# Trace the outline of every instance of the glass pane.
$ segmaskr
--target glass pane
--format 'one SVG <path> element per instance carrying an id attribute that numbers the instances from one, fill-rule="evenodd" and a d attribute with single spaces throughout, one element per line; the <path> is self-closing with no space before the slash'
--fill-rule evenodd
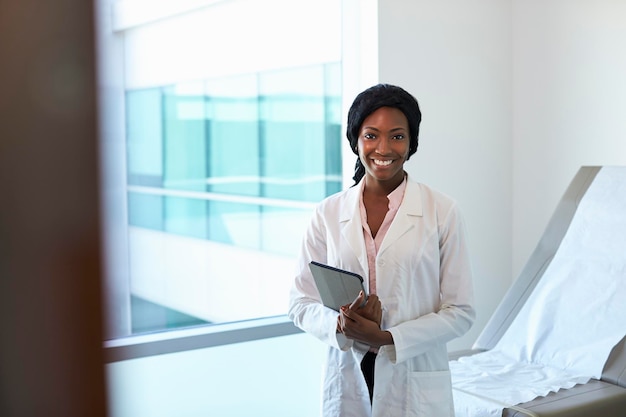
<path id="1" fill-rule="evenodd" d="M 234 76 L 127 92 L 129 183 L 128 199 L 130 232 L 132 327 L 134 332 L 161 330 L 173 327 L 226 322 L 285 314 L 287 306 L 286 296 L 292 277 L 293 262 L 315 203 L 341 188 L 340 122 L 340 64 L 332 64 Z"/>
<path id="2" fill-rule="evenodd" d="M 128 180 L 129 184 L 159 187 L 162 182 L 162 159 L 163 155 L 162 148 L 162 94 L 160 88 L 153 88 L 128 92 L 126 96 L 127 126 L 127 150 Z"/>
<path id="3" fill-rule="evenodd" d="M 207 226 L 207 202 L 204 200 L 191 198 L 177 197 L 166 197 L 164 205 L 164 230 L 169 233 L 199 238 L 206 238 L 208 233 Z"/>
<path id="4" fill-rule="evenodd" d="M 260 245 L 260 207 L 257 205 L 215 201 L 209 203 L 209 208 L 208 219 L 210 223 L 210 230 L 209 239 L 213 241 L 227 244 L 242 248 L 253 249 L 259 249 Z"/>
<path id="5" fill-rule="evenodd" d="M 338 67 L 317 66 L 298 70 L 285 70 L 260 75 L 261 112 L 263 124 L 261 134 L 263 172 L 266 180 L 262 194 L 267 197 L 316 202 L 328 195 L 328 189 L 339 189 L 341 185 L 340 173 L 340 93 L 336 84 L 332 82 L 326 82 L 326 72 L 338 71 Z M 327 160 L 328 153 L 334 154 Z M 334 87 L 336 91 L 326 91 Z M 329 161 L 334 166 L 326 166 Z M 303 83 L 303 78 L 309 82 Z"/>
<path id="6" fill-rule="evenodd" d="M 163 209 L 163 196 L 134 192 L 128 192 L 128 209 L 129 225 L 158 230 L 164 230 L 163 222 L 164 220 Z"/>
<path id="7" fill-rule="evenodd" d="M 207 164 L 206 134 L 205 105 L 202 83 L 182 85 L 165 89 L 163 100 L 164 100 L 164 187 L 169 188 L 202 191 L 206 190 Z"/>
<path id="8" fill-rule="evenodd" d="M 263 210 L 260 222 L 261 234 L 261 248 L 264 252 L 283 255 L 294 258 L 298 255 L 299 245 L 301 239 L 305 232 L 311 217 L 311 210 L 276 207 L 266 206 Z"/>
<path id="9" fill-rule="evenodd" d="M 259 121 L 259 107 L 257 93 L 257 76 L 254 74 L 207 81 L 206 85 L 207 103 L 207 129 L 209 141 L 208 154 L 208 190 L 217 193 L 253 196 L 260 196 Z"/>

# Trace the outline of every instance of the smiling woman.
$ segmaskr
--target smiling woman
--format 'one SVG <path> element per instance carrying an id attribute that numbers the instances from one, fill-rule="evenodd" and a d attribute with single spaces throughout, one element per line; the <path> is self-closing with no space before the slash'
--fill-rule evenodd
<path id="1" fill-rule="evenodd" d="M 391 107 L 381 107 L 369 115 L 363 122 L 358 141 L 359 159 L 364 165 L 368 180 L 374 180 L 387 194 L 397 187 L 404 178 L 403 166 L 408 157 L 409 149 L 409 129 L 407 119 L 401 110 Z"/>
<path id="2" fill-rule="evenodd" d="M 425 185 L 412 180 L 404 170 L 404 163 L 417 149 L 421 113 L 416 99 L 401 87 L 379 83 L 356 96 L 348 115 L 347 136 L 353 150 L 358 156 L 354 187 L 328 197 L 318 205 L 305 236 L 299 260 L 299 269 L 292 286 L 289 316 L 296 325 L 328 345 L 324 384 L 323 413 L 326 417 L 403 415 L 417 411 L 418 416 L 453 416 L 452 393 L 446 343 L 467 332 L 474 321 L 472 277 L 463 221 L 455 201 Z M 366 284 L 367 300 L 363 306 L 361 295 L 337 312 L 322 304 L 308 265 L 312 260 L 367 277 Z M 424 389 L 436 394 L 423 398 Z"/>
<path id="3" fill-rule="evenodd" d="M 417 100 L 400 87 L 387 84 L 379 84 L 361 93 L 356 97 L 348 115 L 347 135 L 352 151 L 359 156 L 356 163 L 354 179 L 356 185 L 365 174 L 366 168 L 361 153 L 366 145 L 361 142 L 372 141 L 377 145 L 383 139 L 406 143 L 406 156 L 399 161 L 401 167 L 416 151 L 418 146 L 419 128 L 421 120 L 421 113 Z M 383 153 L 377 152 L 378 159 L 383 165 L 390 163 L 383 160 L 393 160 L 393 158 L 383 158 L 386 149 L 382 149 Z M 391 125 L 378 126 L 379 123 L 386 123 Z M 368 144 L 367 149 L 373 146 Z M 380 128 L 387 130 L 381 132 Z"/>

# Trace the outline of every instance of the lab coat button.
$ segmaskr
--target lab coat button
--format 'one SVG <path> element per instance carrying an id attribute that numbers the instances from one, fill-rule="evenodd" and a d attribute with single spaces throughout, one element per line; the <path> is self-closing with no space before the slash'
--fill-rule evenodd
<path id="1" fill-rule="evenodd" d="M 379 260 L 378 263 L 379 266 L 382 267 L 385 265 L 385 261 L 383 260 Z"/>

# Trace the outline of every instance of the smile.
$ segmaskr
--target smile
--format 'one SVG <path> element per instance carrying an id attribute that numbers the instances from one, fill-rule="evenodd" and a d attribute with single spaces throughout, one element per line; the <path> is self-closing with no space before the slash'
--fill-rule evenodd
<path id="1" fill-rule="evenodd" d="M 390 165 L 393 161 L 394 160 L 383 160 L 373 159 L 374 164 L 380 166 L 386 166 Z"/>

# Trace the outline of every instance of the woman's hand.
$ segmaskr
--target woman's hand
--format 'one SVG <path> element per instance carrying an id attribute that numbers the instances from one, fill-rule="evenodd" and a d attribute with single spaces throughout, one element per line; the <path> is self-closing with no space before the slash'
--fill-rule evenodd
<path id="1" fill-rule="evenodd" d="M 348 308 L 351 310 L 355 311 L 361 316 L 367 319 L 376 322 L 380 329 L 382 318 L 382 306 L 380 300 L 376 294 L 371 294 L 367 299 L 365 303 L 363 303 L 365 295 L 362 290 L 359 295 L 352 303 Z"/>
<path id="2" fill-rule="evenodd" d="M 379 298 L 374 294 L 369 296 L 364 305 L 363 303 L 365 295 L 361 292 L 357 298 L 350 304 L 341 308 L 341 312 L 338 318 L 338 331 L 342 333 L 347 337 L 367 344 L 374 347 L 379 347 L 386 344 L 393 344 L 393 339 L 390 332 L 380 330 L 380 325 L 382 317 L 382 308 Z"/>

